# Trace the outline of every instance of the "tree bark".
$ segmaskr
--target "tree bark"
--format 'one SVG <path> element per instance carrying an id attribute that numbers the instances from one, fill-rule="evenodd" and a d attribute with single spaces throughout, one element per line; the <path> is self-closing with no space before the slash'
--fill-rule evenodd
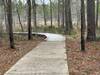
<path id="1" fill-rule="evenodd" d="M 32 38 L 32 33 L 31 20 L 31 0 L 27 0 L 28 8 L 28 40 L 31 40 Z"/>
<path id="2" fill-rule="evenodd" d="M 97 4 L 96 11 L 96 26 L 98 29 L 98 22 L 99 10 L 99 0 L 97 0 Z"/>
<path id="3" fill-rule="evenodd" d="M 65 9 L 65 5 L 64 7 L 65 1 L 66 0 L 62 0 L 62 28 L 64 28 L 65 16 L 64 18 L 65 15 L 65 11 L 64 13 Z"/>
<path id="4" fill-rule="evenodd" d="M 21 22 L 20 15 L 18 9 L 18 7 L 16 7 L 16 11 L 17 11 L 18 18 L 22 31 L 23 32 L 24 31 L 23 26 Z"/>
<path id="5" fill-rule="evenodd" d="M 72 29 L 72 24 L 71 13 L 70 0 L 65 0 L 65 25 L 66 23 L 65 28 L 65 34 L 70 34 L 70 32 Z"/>
<path id="6" fill-rule="evenodd" d="M 50 13 L 51 23 L 51 27 L 53 27 L 53 23 L 52 16 L 52 2 L 53 1 L 49 0 L 50 2 Z"/>
<path id="7" fill-rule="evenodd" d="M 96 40 L 96 31 L 95 18 L 95 0 L 87 0 L 87 41 L 92 41 Z"/>
<path id="8" fill-rule="evenodd" d="M 85 7 L 84 0 L 81 0 L 81 51 L 85 51 L 85 26 L 86 28 L 85 19 Z"/>
<path id="9" fill-rule="evenodd" d="M 70 32 L 73 28 L 72 21 L 71 9 L 71 0 L 68 1 L 69 7 L 69 20 Z"/>
<path id="10" fill-rule="evenodd" d="M 9 29 L 9 34 L 10 46 L 11 48 L 15 48 L 14 45 L 14 39 L 13 32 L 12 19 L 12 1 L 11 0 L 7 0 L 7 17 Z"/>

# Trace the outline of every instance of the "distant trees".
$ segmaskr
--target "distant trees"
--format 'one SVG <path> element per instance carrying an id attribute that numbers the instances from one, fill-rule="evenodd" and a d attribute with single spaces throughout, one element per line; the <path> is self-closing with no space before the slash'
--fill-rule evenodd
<path id="1" fill-rule="evenodd" d="M 51 24 L 51 28 L 53 26 L 53 22 L 52 13 L 52 0 L 48 0 L 50 1 L 50 14 Z"/>
<path id="2" fill-rule="evenodd" d="M 32 38 L 32 33 L 31 20 L 31 0 L 27 0 L 28 13 L 27 15 L 28 15 L 27 19 L 28 17 L 28 40 L 31 40 Z"/>
<path id="3" fill-rule="evenodd" d="M 19 0 L 18 3 L 17 5 L 16 3 L 16 10 L 18 17 L 19 22 L 21 27 L 22 33 L 24 30 L 23 25 L 22 24 L 20 15 L 21 11 L 22 9 L 23 11 L 23 6 L 21 1 Z"/>
<path id="4" fill-rule="evenodd" d="M 14 41 L 13 30 L 12 19 L 13 21 L 12 16 L 12 1 L 11 0 L 7 0 L 7 5 L 6 9 L 7 13 L 7 18 L 8 24 L 7 22 L 8 26 L 9 34 L 10 46 L 11 48 L 15 48 L 14 45 Z"/>
<path id="5" fill-rule="evenodd" d="M 60 28 L 64 28 L 64 23 L 65 25 L 64 21 L 65 23 L 65 0 L 58 0 L 58 12 L 57 10 L 58 14 L 58 27 Z"/>
<path id="6" fill-rule="evenodd" d="M 46 13 L 46 7 L 45 0 L 41 0 L 43 8 L 43 12 L 44 18 L 44 25 L 47 25 Z"/>
<path id="7" fill-rule="evenodd" d="M 95 18 L 95 0 L 87 0 L 87 41 L 92 41 L 96 40 L 96 31 Z"/>
<path id="8" fill-rule="evenodd" d="M 39 17 L 40 15 L 41 17 L 41 11 L 43 11 L 44 26 L 45 25 L 47 25 L 47 20 L 50 20 L 50 24 L 52 28 L 53 26 L 53 20 L 55 17 L 58 23 L 58 27 L 60 28 L 62 28 L 60 27 L 65 28 L 65 32 L 66 34 L 70 34 L 70 33 L 73 28 L 72 20 L 71 1 L 73 0 L 59 0 L 57 1 L 53 0 L 49 0 L 50 4 L 48 3 L 47 5 L 45 2 L 47 0 L 41 0 L 41 3 L 43 4 L 36 4 L 36 0 L 25 0 L 27 1 L 26 4 L 25 4 L 20 0 L 16 1 L 15 5 L 14 4 L 14 0 L 12 4 L 12 0 L 4 0 L 0 1 L 1 5 L 3 4 L 4 5 L 5 17 L 6 27 L 8 31 L 9 35 L 10 44 L 11 48 L 14 48 L 14 40 L 13 31 L 13 27 L 12 23 L 13 25 L 12 12 L 12 7 L 14 8 L 14 13 L 15 11 L 15 7 L 12 6 L 17 6 L 16 7 L 16 10 L 19 21 L 19 22 L 21 26 L 22 31 L 24 31 L 24 29 L 21 22 L 21 11 L 25 5 L 27 8 L 28 8 L 27 11 L 27 22 L 28 30 L 27 28 L 28 32 L 28 39 L 31 40 L 32 38 L 32 34 L 31 17 L 33 13 L 34 24 L 35 30 L 37 27 L 37 13 Z M 96 0 L 97 2 L 96 11 L 96 15 L 95 12 L 95 0 L 91 0 L 87 0 L 87 28 L 87 41 L 92 41 L 96 40 L 96 27 L 98 26 L 99 6 L 99 0 Z M 81 14 L 81 46 L 82 50 L 86 50 L 84 49 L 85 45 L 84 45 L 85 43 L 85 31 L 86 27 L 85 20 L 86 22 L 85 16 L 86 12 L 85 14 L 85 5 L 84 0 L 81 0 L 81 12 L 80 10 Z M 79 12 L 77 15 L 79 14 L 78 18 L 79 16 L 80 18 L 80 16 Z M 61 22 L 61 27 L 60 24 L 60 20 Z M 36 7 L 38 6 L 39 8 Z M 32 10 L 33 8 L 33 12 Z M 26 5 L 27 3 L 27 6 Z M 49 6 L 50 5 L 50 8 Z M 44 9 L 41 9 L 42 8 Z"/>

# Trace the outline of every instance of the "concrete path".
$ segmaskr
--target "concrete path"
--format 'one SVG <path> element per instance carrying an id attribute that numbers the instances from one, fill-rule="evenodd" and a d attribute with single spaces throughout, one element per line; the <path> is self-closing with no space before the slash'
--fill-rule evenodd
<path id="1" fill-rule="evenodd" d="M 22 58 L 9 70 L 4 74 L 7 75 L 69 75 L 68 70 L 67 62 L 66 59 L 67 59 L 66 57 L 66 53 L 65 53 L 66 51 L 64 46 L 64 42 L 43 42 L 34 49 Z"/>

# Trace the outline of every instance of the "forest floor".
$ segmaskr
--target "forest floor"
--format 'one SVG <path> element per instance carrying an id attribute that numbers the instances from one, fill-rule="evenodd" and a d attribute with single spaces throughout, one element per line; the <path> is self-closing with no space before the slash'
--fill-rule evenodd
<path id="1" fill-rule="evenodd" d="M 70 39 L 67 39 L 66 42 L 67 51 L 68 61 L 70 75 L 100 75 L 100 41 L 94 42 L 86 42 L 86 51 L 85 52 L 81 52 L 80 49 L 80 44 L 79 39 L 75 40 L 74 38 L 74 40 Z"/>
<path id="2" fill-rule="evenodd" d="M 15 44 L 16 48 L 14 49 L 8 48 L 10 47 L 6 44 L 8 43 L 3 41 L 2 43 L 4 44 L 2 44 L 0 43 L 1 44 L 0 47 L 0 75 L 4 75 L 4 74 L 11 66 L 12 68 L 12 64 L 13 65 L 22 57 L 27 53 L 30 51 L 40 43 L 43 39 L 36 39 L 38 38 L 34 39 L 30 41 L 21 41 L 15 42 Z"/>

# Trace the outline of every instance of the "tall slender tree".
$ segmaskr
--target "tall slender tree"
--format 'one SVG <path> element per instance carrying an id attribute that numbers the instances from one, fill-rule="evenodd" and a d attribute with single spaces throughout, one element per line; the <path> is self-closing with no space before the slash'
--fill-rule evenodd
<path id="1" fill-rule="evenodd" d="M 58 26 L 60 29 L 60 0 L 58 0 Z"/>
<path id="2" fill-rule="evenodd" d="M 97 4 L 96 9 L 96 26 L 98 29 L 98 22 L 99 10 L 99 0 L 97 0 L 96 6 Z"/>
<path id="3" fill-rule="evenodd" d="M 50 12 L 51 24 L 51 28 L 53 26 L 53 22 L 52 13 L 52 0 L 48 0 L 50 1 Z"/>
<path id="4" fill-rule="evenodd" d="M 68 20 L 69 22 L 68 15 L 68 0 L 65 0 L 65 25 L 66 23 L 65 28 L 65 34 L 70 32 L 68 32 L 69 30 L 69 25 Z"/>
<path id="5" fill-rule="evenodd" d="M 21 20 L 19 9 L 22 9 L 20 8 L 21 4 L 21 1 L 19 0 L 19 4 L 16 4 L 16 10 L 18 17 L 19 23 L 21 27 L 22 33 L 24 30 Z"/>
<path id="6" fill-rule="evenodd" d="M 65 15 L 65 11 L 64 13 L 65 9 L 65 5 L 64 7 L 65 1 L 66 0 L 62 0 L 62 26 L 61 24 L 62 28 L 64 28 L 65 16 L 64 18 Z"/>
<path id="7" fill-rule="evenodd" d="M 95 18 L 95 0 L 87 0 L 87 41 L 92 41 L 96 40 L 96 31 Z"/>
<path id="8" fill-rule="evenodd" d="M 71 9 L 71 0 L 68 0 L 69 8 L 69 15 L 68 13 L 69 20 L 69 24 L 70 32 L 73 28 L 72 21 Z"/>
<path id="9" fill-rule="evenodd" d="M 85 24 L 86 26 L 85 21 L 85 7 L 84 0 L 81 0 L 81 51 L 85 51 Z"/>
<path id="10" fill-rule="evenodd" d="M 34 23 L 34 27 L 37 28 L 37 15 L 36 11 L 37 7 L 36 2 L 35 0 L 32 0 L 32 4 L 33 12 Z"/>
<path id="11" fill-rule="evenodd" d="M 27 0 L 28 10 L 28 40 L 31 40 L 32 38 L 32 33 L 31 20 L 31 0 Z"/>
<path id="12" fill-rule="evenodd" d="M 46 7 L 45 0 L 41 0 L 43 8 L 43 12 L 44 18 L 44 24 L 47 25 L 46 14 Z"/>
<path id="13" fill-rule="evenodd" d="M 5 22 L 6 32 L 9 32 L 8 28 L 7 15 L 7 1 L 6 0 L 2 0 L 4 8 L 4 14 Z"/>
<path id="14" fill-rule="evenodd" d="M 12 1 L 11 0 L 7 0 L 7 10 L 6 8 L 7 12 L 7 17 L 8 25 L 9 29 L 8 27 L 9 33 L 10 46 L 11 48 L 15 48 L 14 45 L 14 40 L 13 31 L 12 18 Z"/>

